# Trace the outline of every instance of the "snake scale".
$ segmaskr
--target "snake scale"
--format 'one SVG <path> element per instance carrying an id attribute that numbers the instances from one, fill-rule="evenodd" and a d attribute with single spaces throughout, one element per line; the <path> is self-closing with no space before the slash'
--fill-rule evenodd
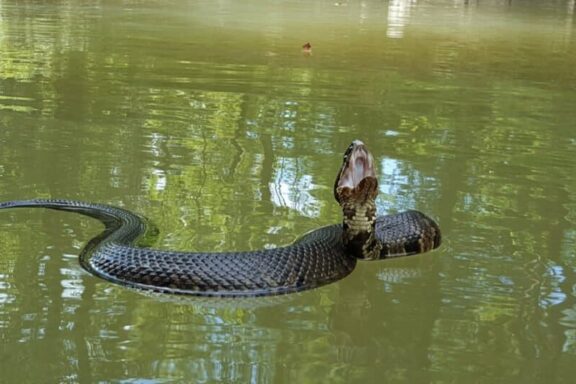
<path id="1" fill-rule="evenodd" d="M 283 294 L 315 288 L 339 280 L 352 272 L 358 259 L 382 259 L 425 252 L 438 247 L 441 241 L 440 229 L 432 219 L 418 211 L 408 211 L 397 214 L 377 217 L 375 211 L 375 198 L 378 190 L 373 158 L 361 141 L 354 141 L 347 150 L 335 184 L 334 193 L 343 210 L 344 223 L 319 228 L 303 236 L 291 245 L 279 248 L 237 252 L 182 252 L 141 247 L 138 243 L 150 228 L 146 219 L 128 210 L 108 205 L 68 200 L 46 199 L 19 200 L 0 203 L 0 209 L 38 207 L 74 212 L 97 219 L 105 225 L 104 231 L 87 243 L 79 257 L 81 266 L 91 273 L 109 281 L 125 286 L 165 293 L 205 296 L 258 296 Z"/>

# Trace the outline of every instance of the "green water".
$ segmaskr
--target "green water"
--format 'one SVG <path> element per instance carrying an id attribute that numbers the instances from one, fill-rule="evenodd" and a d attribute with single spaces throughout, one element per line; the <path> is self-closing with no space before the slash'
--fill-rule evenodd
<path id="1" fill-rule="evenodd" d="M 326 287 L 269 301 L 236 302 L 177 300 L 143 295 L 95 278 L 80 268 L 76 257 L 84 244 L 102 228 L 96 221 L 70 214 L 39 210 L 0 211 L 0 383 L 573 383 L 576 376 L 576 25 L 574 0 L 562 1 L 295 1 L 0 1 L 0 201 L 36 197 L 68 198 L 117 204 L 150 217 L 161 231 L 157 246 L 165 249 L 216 250 L 256 249 L 287 244 L 310 229 L 340 221 L 339 206 L 333 201 L 332 186 L 343 151 L 352 139 L 365 140 L 378 162 L 381 193 L 377 204 L 382 213 L 418 208 L 439 220 L 445 242 L 437 252 L 385 262 L 362 262 L 349 277 Z M 313 55 L 303 55 L 300 46 L 310 40 Z"/>

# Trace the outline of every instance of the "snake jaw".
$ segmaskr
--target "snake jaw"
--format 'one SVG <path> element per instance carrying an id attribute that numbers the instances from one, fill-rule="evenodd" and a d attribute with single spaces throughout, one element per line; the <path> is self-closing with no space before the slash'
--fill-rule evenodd
<path id="1" fill-rule="evenodd" d="M 374 159 L 364 144 L 359 140 L 354 140 L 350 145 L 344 154 L 344 158 L 338 174 L 334 188 L 334 196 L 340 204 L 342 195 L 361 193 L 366 193 L 362 186 L 362 181 L 367 178 L 371 178 L 375 180 L 377 185 L 376 172 L 376 168 L 374 164 Z M 378 191 L 371 191 L 376 193 Z"/>
<path id="2" fill-rule="evenodd" d="M 342 205 L 345 200 L 353 199 L 363 201 L 367 199 L 375 199 L 378 192 L 377 187 L 378 184 L 376 176 L 376 170 L 373 157 L 361 140 L 355 140 L 349 146 L 344 155 L 343 162 L 337 177 L 334 190 L 336 200 Z"/>

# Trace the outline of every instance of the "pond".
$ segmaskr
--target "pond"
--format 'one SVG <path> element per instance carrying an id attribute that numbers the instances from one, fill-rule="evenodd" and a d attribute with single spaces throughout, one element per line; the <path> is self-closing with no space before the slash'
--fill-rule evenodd
<path id="1" fill-rule="evenodd" d="M 380 184 L 378 207 L 381 214 L 418 209 L 438 220 L 445 240 L 439 250 L 416 256 L 385 261 L 360 262 L 349 277 L 318 289 L 271 299 L 240 300 L 202 300 L 143 294 L 94 277 L 81 268 L 76 257 L 88 240 L 102 231 L 101 223 L 78 215 L 38 209 L 0 211 L 0 381 L 14 383 L 571 383 L 576 375 L 576 1 L 417 1 L 413 0 L 271 1 L 24 1 L 0 1 L 0 201 L 28 198 L 66 198 L 118 205 L 149 217 L 160 230 L 155 246 L 163 249 L 224 251 L 269 248 L 289 244 L 307 231 L 343 220 L 331 190 L 344 151 L 353 139 L 363 140 L 375 156 Z M 311 53 L 301 52 L 306 41 L 312 45 Z"/>

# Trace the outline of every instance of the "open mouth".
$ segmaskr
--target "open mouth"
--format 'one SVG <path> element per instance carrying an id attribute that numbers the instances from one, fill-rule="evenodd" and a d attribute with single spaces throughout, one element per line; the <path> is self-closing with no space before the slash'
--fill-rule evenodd
<path id="1" fill-rule="evenodd" d="M 348 148 L 344 156 L 343 163 L 335 183 L 336 200 L 340 201 L 337 190 L 341 191 L 346 188 L 353 190 L 359 186 L 364 179 L 369 178 L 376 179 L 376 172 L 373 158 L 371 154 L 367 149 L 363 142 L 355 139 Z"/>

